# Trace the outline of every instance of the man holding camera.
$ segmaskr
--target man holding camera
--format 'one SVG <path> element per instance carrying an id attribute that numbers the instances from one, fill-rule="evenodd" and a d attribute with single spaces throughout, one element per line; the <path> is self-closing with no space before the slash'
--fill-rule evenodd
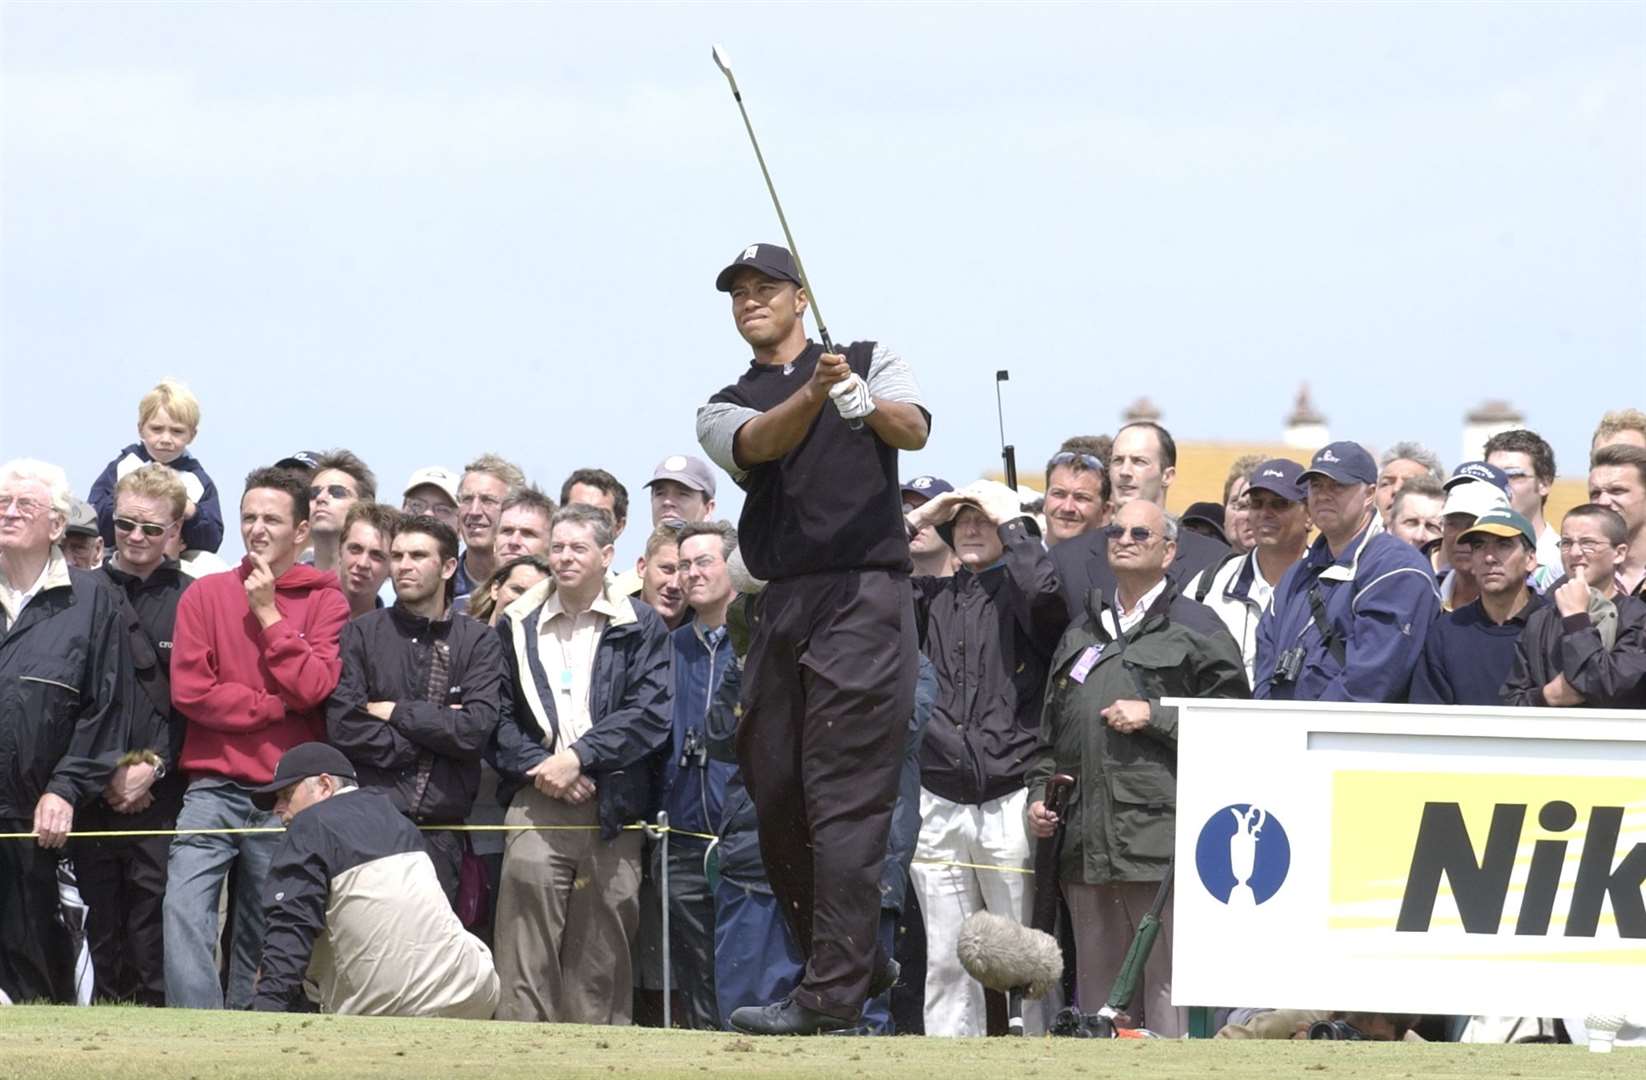
<path id="1" fill-rule="evenodd" d="M 1404 700 L 1440 602 L 1432 571 L 1416 550 L 1382 531 L 1374 500 L 1377 469 L 1371 455 L 1355 442 L 1337 442 L 1320 449 L 1298 481 L 1305 486 L 1310 517 L 1321 533 L 1302 560 L 1286 574 L 1259 626 L 1253 696 L 1289 700 L 1386 702 Z"/>

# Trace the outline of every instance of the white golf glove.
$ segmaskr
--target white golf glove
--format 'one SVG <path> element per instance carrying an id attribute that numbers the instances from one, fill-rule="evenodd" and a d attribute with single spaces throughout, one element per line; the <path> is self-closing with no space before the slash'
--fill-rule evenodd
<path id="1" fill-rule="evenodd" d="M 876 407 L 865 380 L 854 372 L 847 379 L 835 384 L 829 392 L 836 408 L 842 418 L 848 420 L 861 420 L 875 411 Z"/>

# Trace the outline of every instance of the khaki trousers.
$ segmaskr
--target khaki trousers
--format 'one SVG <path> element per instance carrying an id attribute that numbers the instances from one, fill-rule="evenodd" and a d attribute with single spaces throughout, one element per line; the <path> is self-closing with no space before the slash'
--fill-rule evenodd
<path id="1" fill-rule="evenodd" d="M 1078 997 L 1082 1011 L 1095 1012 L 1106 1003 L 1138 927 L 1158 894 L 1159 883 L 1114 883 L 1094 885 L 1064 881 L 1062 887 L 1076 940 Z M 1180 1038 L 1187 1033 L 1187 1008 L 1174 1008 L 1171 1003 L 1172 906 L 1169 900 L 1161 914 L 1161 926 L 1128 1011 L 1136 1026 L 1146 1027 L 1161 1037 Z"/>
<path id="2" fill-rule="evenodd" d="M 581 827 L 507 833 L 497 906 L 496 961 L 500 984 L 497 1019 L 626 1025 L 631 1022 L 633 987 L 630 950 L 637 930 L 642 833 L 628 830 L 608 842 L 597 832 L 597 800 L 577 806 L 548 797 L 527 785 L 514 798 L 504 820 L 509 825 Z"/>

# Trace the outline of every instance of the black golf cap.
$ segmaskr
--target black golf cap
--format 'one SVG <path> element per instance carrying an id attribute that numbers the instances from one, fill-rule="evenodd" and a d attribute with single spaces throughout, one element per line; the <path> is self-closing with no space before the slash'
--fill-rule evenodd
<path id="1" fill-rule="evenodd" d="M 1185 510 L 1180 519 L 1181 523 L 1200 522 L 1214 530 L 1217 539 L 1227 544 L 1225 524 L 1225 508 L 1220 504 L 1208 502 L 1197 502 L 1192 504 Z"/>
<path id="2" fill-rule="evenodd" d="M 302 780 L 323 774 L 357 780 L 355 768 L 341 751 L 330 745 L 319 742 L 307 742 L 299 745 L 285 752 L 279 762 L 273 778 L 269 783 L 253 789 L 253 803 L 265 811 L 272 810 L 280 791 Z"/>
<path id="3" fill-rule="evenodd" d="M 715 285 L 717 290 L 723 292 L 731 291 L 733 279 L 738 271 L 746 268 L 753 269 L 771 278 L 790 282 L 798 285 L 802 283 L 795 260 L 788 249 L 774 244 L 757 243 L 744 248 L 737 258 L 717 275 Z"/>

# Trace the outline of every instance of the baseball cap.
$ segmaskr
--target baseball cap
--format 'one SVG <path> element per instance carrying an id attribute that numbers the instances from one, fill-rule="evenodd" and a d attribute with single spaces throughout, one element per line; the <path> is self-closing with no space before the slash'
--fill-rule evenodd
<path id="1" fill-rule="evenodd" d="M 1339 441 L 1327 445 L 1316 452 L 1311 461 L 1310 467 L 1298 476 L 1297 483 L 1304 484 L 1315 475 L 1322 476 L 1341 484 L 1360 483 L 1371 484 L 1377 481 L 1377 468 L 1371 455 L 1360 445 L 1351 441 Z"/>
<path id="2" fill-rule="evenodd" d="M 1307 494 L 1299 480 L 1303 471 L 1302 466 L 1289 459 L 1272 459 L 1261 464 L 1251 474 L 1249 489 L 1263 489 L 1292 502 L 1303 502 Z"/>
<path id="3" fill-rule="evenodd" d="M 274 467 L 279 468 L 302 470 L 312 472 L 318 468 L 319 456 L 313 451 L 302 450 L 274 462 Z"/>
<path id="4" fill-rule="evenodd" d="M 1226 543 L 1227 539 L 1224 522 L 1225 516 L 1225 508 L 1219 504 L 1208 502 L 1196 502 L 1187 507 L 1179 519 L 1183 524 L 1192 521 L 1201 522 L 1213 528 L 1218 538 Z"/>
<path id="5" fill-rule="evenodd" d="M 955 490 L 951 484 L 940 478 L 929 475 L 920 475 L 902 484 L 901 488 L 902 494 L 915 496 L 928 500 L 948 492 Z"/>
<path id="6" fill-rule="evenodd" d="M 403 490 L 403 495 L 409 495 L 412 490 L 425 485 L 435 486 L 448 495 L 454 504 L 458 502 L 459 476 L 451 470 L 438 466 L 430 466 L 417 469 L 410 477 Z"/>
<path id="7" fill-rule="evenodd" d="M 1450 488 L 1447 493 L 1442 515 L 1463 514 L 1478 518 L 1494 511 L 1508 509 L 1507 495 L 1492 484 L 1471 479 Z"/>
<path id="8" fill-rule="evenodd" d="M 1507 474 L 1500 469 L 1483 461 L 1471 461 L 1459 465 L 1445 482 L 1443 486 L 1448 491 L 1458 485 L 1473 481 L 1478 481 L 1490 484 L 1506 492 L 1509 485 Z"/>
<path id="9" fill-rule="evenodd" d="M 285 752 L 280 759 L 272 779 L 269 783 L 252 789 L 254 803 L 264 811 L 272 810 L 279 792 L 289 786 L 310 777 L 325 774 L 357 780 L 354 767 L 340 750 L 319 741 L 300 744 Z"/>
<path id="10" fill-rule="evenodd" d="M 1482 533 L 1497 536 L 1522 538 L 1534 551 L 1537 543 L 1535 531 L 1529 521 L 1522 515 L 1510 509 L 1496 509 L 1479 516 L 1474 525 L 1461 534 L 1460 540 L 1474 533 Z"/>
<path id="11" fill-rule="evenodd" d="M 719 292 L 730 292 L 733 278 L 738 271 L 745 268 L 752 268 L 771 278 L 790 282 L 798 285 L 802 284 L 794 258 L 788 249 L 773 244 L 757 243 L 744 248 L 737 258 L 717 275 L 714 285 Z"/>
<path id="12" fill-rule="evenodd" d="M 649 487 L 661 480 L 671 480 L 703 493 L 709 500 L 715 496 L 716 485 L 712 470 L 707 463 L 696 457 L 688 455 L 671 455 L 658 464 L 651 479 L 645 486 Z"/>
<path id="13" fill-rule="evenodd" d="M 99 535 L 99 523 L 97 511 L 88 503 L 76 497 L 71 497 L 65 533 L 78 535 L 93 536 Z"/>

